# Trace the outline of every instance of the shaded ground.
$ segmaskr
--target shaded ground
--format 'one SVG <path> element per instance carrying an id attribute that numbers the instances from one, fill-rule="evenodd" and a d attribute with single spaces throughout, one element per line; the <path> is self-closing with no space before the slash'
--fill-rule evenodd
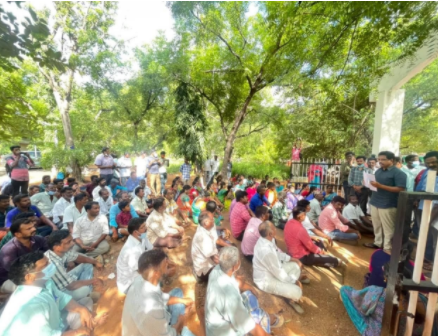
<path id="1" fill-rule="evenodd" d="M 315 336 L 338 335 L 352 336 L 359 334 L 350 320 L 339 298 L 339 287 L 345 284 L 357 288 L 362 288 L 363 278 L 368 269 L 368 261 L 373 251 L 360 246 L 353 246 L 335 243 L 330 252 L 348 262 L 346 274 L 340 274 L 336 269 L 332 270 L 318 267 L 305 267 L 311 279 L 310 285 L 304 285 L 304 293 L 302 306 L 306 313 L 301 316 L 297 314 L 281 298 L 259 291 L 258 296 L 261 307 L 270 313 L 276 313 L 281 310 L 286 322 L 284 327 L 273 330 L 273 335 L 286 336 L 298 335 Z M 110 317 L 105 325 L 95 330 L 95 336 L 121 336 L 121 318 L 125 296 L 117 292 L 116 279 L 110 280 L 106 277 L 111 273 L 116 274 L 116 263 L 118 254 L 123 245 L 123 242 L 111 243 L 111 250 L 105 258 L 108 262 L 104 270 L 96 275 L 105 280 L 104 294 L 95 307 L 97 313 L 108 312 Z M 190 253 L 191 241 L 186 245 L 170 251 L 169 257 L 179 265 L 177 273 L 165 287 L 166 291 L 179 286 L 183 291 L 185 296 L 195 299 L 195 292 L 196 284 L 191 271 L 192 262 Z M 189 327 L 196 336 L 204 336 L 197 315 L 193 314 L 189 319 Z M 252 266 L 242 255 L 242 266 L 238 273 L 245 276 L 252 285 Z M 277 230 L 277 245 L 285 251 L 285 247 L 282 230 Z M 188 235 L 193 236 L 197 227 L 190 227 L 186 231 Z M 224 213 L 225 225 L 229 227 L 228 214 Z M 371 241 L 371 238 L 363 237 L 361 243 Z M 241 243 L 234 241 L 239 248 Z"/>

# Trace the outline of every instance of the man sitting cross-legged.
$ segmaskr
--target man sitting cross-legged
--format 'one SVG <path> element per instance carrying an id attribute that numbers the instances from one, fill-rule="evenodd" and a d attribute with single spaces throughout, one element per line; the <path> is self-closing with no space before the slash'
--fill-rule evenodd
<path id="1" fill-rule="evenodd" d="M 340 212 L 341 212 L 345 204 L 345 199 L 340 196 L 336 196 L 329 205 L 325 207 L 320 216 L 319 225 L 323 232 L 329 236 L 334 240 L 350 244 L 356 244 L 361 237 L 360 232 L 356 230 L 349 228 L 349 225 L 343 225 L 350 222 L 342 216 Z"/>
<path id="2" fill-rule="evenodd" d="M 154 200 L 153 205 L 154 209 L 149 216 L 146 222 L 148 239 L 154 247 L 161 247 L 174 248 L 179 246 L 183 241 L 188 239 L 188 237 L 184 238 L 184 229 L 176 224 L 173 218 L 165 212 L 166 206 L 164 199 L 160 197 Z"/>
<path id="3" fill-rule="evenodd" d="M 301 261 L 305 265 L 310 266 L 314 265 L 330 267 L 338 267 L 342 262 L 338 259 L 328 255 L 324 252 L 324 246 L 322 242 L 312 240 L 306 230 L 302 225 L 306 215 L 306 210 L 300 207 L 295 207 L 293 211 L 293 219 L 289 220 L 285 227 L 284 236 L 289 255 Z"/>
<path id="4" fill-rule="evenodd" d="M 231 232 L 226 228 L 221 225 L 221 218 L 223 217 L 218 214 L 218 207 L 216 202 L 214 201 L 208 201 L 206 205 L 206 212 L 208 212 L 213 216 L 215 225 L 215 229 L 217 234 L 218 239 L 216 241 L 216 245 L 220 248 L 226 246 L 233 246 L 234 244 L 229 241 L 230 235 L 231 237 Z"/>
<path id="5" fill-rule="evenodd" d="M 68 230 L 60 230 L 52 233 L 47 239 L 48 245 L 50 250 L 46 251 L 45 255 L 48 259 L 50 263 L 56 267 L 56 271 L 52 278 L 58 290 L 60 290 L 70 295 L 75 300 L 83 299 L 91 294 L 93 286 L 100 286 L 104 283 L 98 278 L 93 278 L 93 265 L 100 269 L 104 266 L 94 259 L 73 251 L 74 242 Z M 69 264 L 78 265 L 68 272 L 66 267 Z M 91 297 L 95 300 L 100 296 L 96 291 Z"/>
<path id="6" fill-rule="evenodd" d="M 100 209 L 98 202 L 90 202 L 85 205 L 86 215 L 79 218 L 75 223 L 73 229 L 73 238 L 76 244 L 74 247 L 74 251 L 84 253 L 88 256 L 93 257 L 99 256 L 109 251 L 110 247 L 109 243 L 106 240 L 107 235 L 109 234 L 108 221 L 105 215 L 99 215 Z"/>
<path id="7" fill-rule="evenodd" d="M 68 294 L 57 289 L 51 278 L 55 272 L 55 266 L 49 262 L 42 252 L 36 251 L 25 255 L 16 260 L 11 267 L 10 278 L 18 286 L 10 298 L 0 318 L 0 335 L 5 336 L 27 335 L 38 336 L 56 335 L 65 336 L 75 336 L 90 335 L 91 330 L 105 322 L 107 316 L 103 315 L 99 318 L 94 318 L 91 312 L 93 308 L 93 302 L 91 298 L 83 298 L 77 302 Z"/>
<path id="8" fill-rule="evenodd" d="M 218 237 L 215 227 L 213 215 L 210 213 L 205 211 L 200 214 L 198 219 L 199 225 L 193 239 L 191 251 L 195 275 L 198 281 L 208 281 L 208 277 L 214 266 L 219 263 L 218 250 L 216 244 Z"/>
<path id="9" fill-rule="evenodd" d="M 369 218 L 365 215 L 359 205 L 359 201 L 356 195 L 349 195 L 349 204 L 343 208 L 343 216 L 350 221 L 347 225 L 356 230 L 362 233 L 374 233 L 373 225 Z"/>
<path id="10" fill-rule="evenodd" d="M 259 307 L 258 299 L 254 294 L 257 290 L 240 279 L 235 277 L 235 273 L 239 270 L 241 263 L 239 256 L 239 250 L 235 247 L 231 246 L 222 248 L 219 254 L 219 265 L 215 266 L 209 277 L 205 307 L 205 314 L 206 336 L 235 335 L 244 335 L 248 334 L 260 336 L 265 336 L 270 334 L 271 328 L 283 326 L 284 318 L 277 315 L 269 315 Z"/>
<path id="11" fill-rule="evenodd" d="M 122 317 L 122 336 L 155 336 L 159 335 L 174 336 L 178 335 L 185 336 L 194 336 L 187 327 L 187 316 L 190 312 L 194 302 L 189 298 L 184 298 L 182 290 L 176 287 L 168 293 L 162 293 L 160 283 L 164 275 L 169 275 L 169 259 L 162 249 L 155 249 L 143 253 L 140 257 L 138 263 L 138 273 L 141 275 L 136 277 L 128 291 L 124 305 Z"/>
<path id="12" fill-rule="evenodd" d="M 245 231 L 242 242 L 241 247 L 242 252 L 248 260 L 252 261 L 254 254 L 254 248 L 256 244 L 260 237 L 259 229 L 259 225 L 264 221 L 269 220 L 269 215 L 268 208 L 262 205 L 257 207 L 255 213 L 256 217 L 251 218 Z"/>
<path id="13" fill-rule="evenodd" d="M 146 235 L 146 227 L 145 218 L 140 217 L 131 219 L 128 225 L 129 236 L 126 241 L 121 251 L 117 260 L 117 286 L 120 292 L 125 293 L 131 285 L 135 278 L 139 275 L 138 271 L 138 261 L 142 253 L 148 250 L 152 250 L 153 248 Z"/>
<path id="14" fill-rule="evenodd" d="M 274 225 L 270 221 L 266 221 L 259 225 L 259 231 L 261 236 L 254 247 L 253 270 L 253 275 L 254 281 L 258 288 L 268 293 L 278 295 L 290 299 L 289 303 L 297 313 L 301 314 L 304 312 L 297 302 L 301 299 L 302 293 L 302 287 L 301 282 L 306 283 L 310 282 L 306 275 L 303 275 L 301 269 L 302 265 L 300 261 L 289 256 L 278 249 L 275 242 L 276 230 Z"/>

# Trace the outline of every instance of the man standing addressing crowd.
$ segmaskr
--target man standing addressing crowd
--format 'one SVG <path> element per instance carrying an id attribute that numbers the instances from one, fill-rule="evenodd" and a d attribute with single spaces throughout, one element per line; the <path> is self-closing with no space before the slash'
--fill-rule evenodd
<path id="1" fill-rule="evenodd" d="M 374 243 L 369 243 L 363 245 L 372 248 L 381 248 L 388 250 L 392 250 L 392 239 L 394 232 L 399 192 L 406 190 L 407 175 L 394 165 L 394 161 L 395 157 L 394 153 L 387 151 L 383 151 L 378 154 L 379 163 L 381 168 L 376 171 L 375 176 L 376 181 L 372 181 L 370 184 L 378 189 L 372 192 L 372 196 L 370 201 L 372 221 L 375 236 Z"/>
<path id="2" fill-rule="evenodd" d="M 10 173 L 12 190 L 12 195 L 14 196 L 20 193 L 27 194 L 29 183 L 29 177 L 28 166 L 34 166 L 34 162 L 30 157 L 28 153 L 21 153 L 21 146 L 13 146 L 9 148 L 13 154 L 5 158 L 8 169 Z"/>
<path id="3" fill-rule="evenodd" d="M 114 169 L 115 166 L 113 157 L 110 155 L 109 148 L 105 146 L 102 150 L 102 153 L 97 156 L 95 160 L 95 164 L 100 170 L 100 177 L 105 179 L 106 181 L 106 185 L 109 185 L 113 177 Z"/>

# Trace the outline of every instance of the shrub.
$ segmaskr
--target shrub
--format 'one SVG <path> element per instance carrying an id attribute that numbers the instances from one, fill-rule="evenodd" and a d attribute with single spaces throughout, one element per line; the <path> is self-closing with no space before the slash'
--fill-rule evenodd
<path id="1" fill-rule="evenodd" d="M 265 175 L 269 175 L 270 178 L 277 177 L 283 180 L 288 179 L 290 175 L 290 167 L 280 164 L 267 164 L 256 162 L 233 162 L 233 167 L 232 172 L 233 176 L 237 174 L 241 174 L 246 176 L 250 175 L 258 179 L 263 179 Z"/>

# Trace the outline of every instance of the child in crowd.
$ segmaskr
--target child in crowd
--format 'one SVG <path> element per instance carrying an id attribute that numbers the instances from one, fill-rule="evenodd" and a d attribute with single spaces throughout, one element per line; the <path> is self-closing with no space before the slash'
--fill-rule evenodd
<path id="1" fill-rule="evenodd" d="M 276 186 L 276 190 L 277 194 L 280 194 L 284 189 L 284 187 L 278 180 L 275 182 Z"/>
<path id="2" fill-rule="evenodd" d="M 113 241 L 117 241 L 119 237 L 125 237 L 129 236 L 129 233 L 127 229 L 129 221 L 133 218 L 130 212 L 130 202 L 128 201 L 122 201 L 120 202 L 119 202 L 118 206 L 121 211 L 116 217 L 116 222 L 118 226 L 118 228 L 111 228 L 113 229 L 113 233 L 112 237 Z"/>
<path id="3" fill-rule="evenodd" d="M 225 199 L 225 203 L 224 205 L 226 210 L 229 210 L 230 207 L 232 202 L 234 199 L 234 193 L 232 189 L 232 185 L 230 183 L 227 188 L 227 193 Z"/>

